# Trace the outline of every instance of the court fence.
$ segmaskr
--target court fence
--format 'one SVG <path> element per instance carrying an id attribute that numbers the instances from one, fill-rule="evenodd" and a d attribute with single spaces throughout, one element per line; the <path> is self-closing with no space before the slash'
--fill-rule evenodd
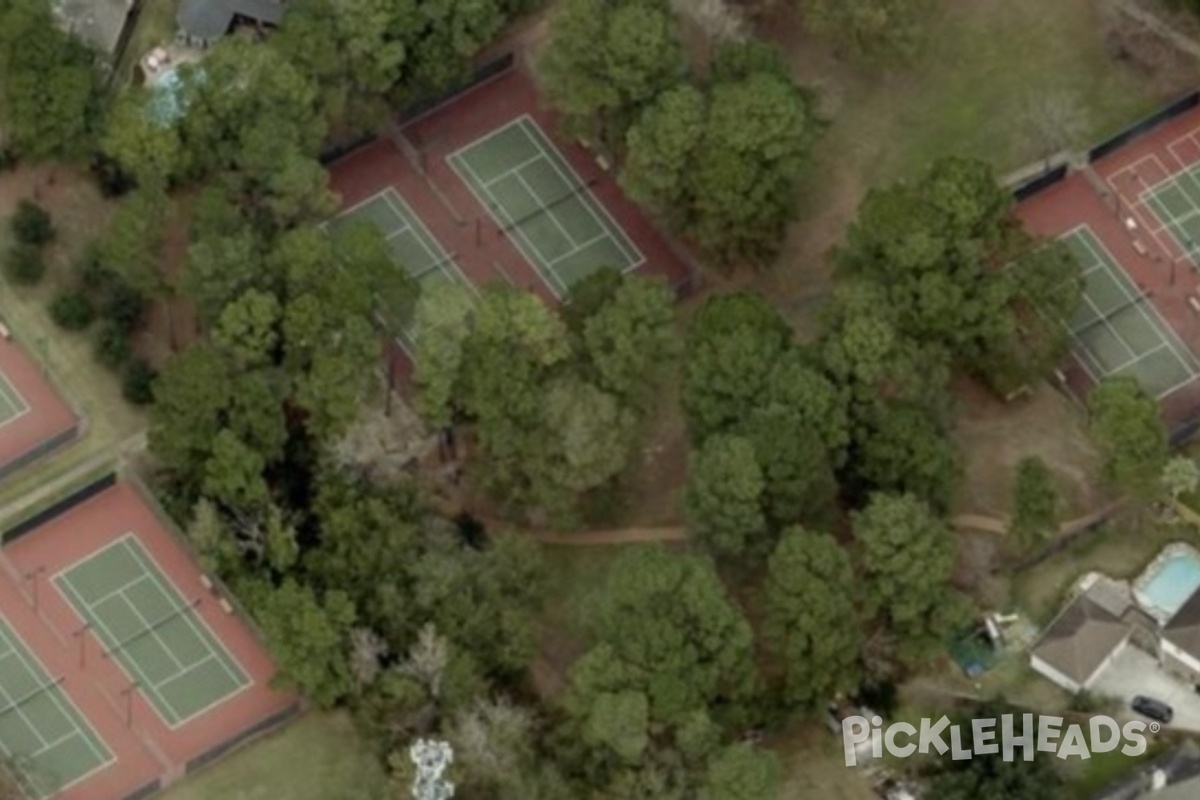
<path id="1" fill-rule="evenodd" d="M 185 767 L 185 773 L 190 774 L 220 759 L 232 751 L 248 743 L 252 740 L 284 726 L 300 714 L 304 709 L 303 701 L 297 701 L 287 707 L 226 739 L 217 745 L 188 761 Z"/>
<path id="2" fill-rule="evenodd" d="M 98 467 L 99 474 L 87 473 L 83 483 L 65 495 L 59 495 L 46 505 L 25 510 L 18 520 L 7 525 L 0 534 L 0 545 L 7 545 L 26 535 L 92 497 L 116 484 L 117 472 L 114 464 L 107 460 Z"/>
<path id="3" fill-rule="evenodd" d="M 35 462 L 80 437 L 82 430 L 82 420 L 75 414 L 75 420 L 71 426 L 52 436 L 43 440 L 28 450 L 0 465 L 0 481 L 12 474 Z"/>
<path id="4" fill-rule="evenodd" d="M 1155 128 L 1161 124 L 1200 105 L 1200 90 L 1194 90 L 1152 113 L 1091 148 L 1087 154 L 1088 162 L 1094 162 L 1120 148 L 1132 140 Z"/>

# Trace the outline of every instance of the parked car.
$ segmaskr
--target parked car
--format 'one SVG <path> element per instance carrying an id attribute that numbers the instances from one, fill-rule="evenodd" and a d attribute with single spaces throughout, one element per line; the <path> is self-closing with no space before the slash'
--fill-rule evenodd
<path id="1" fill-rule="evenodd" d="M 1173 710 L 1167 703 L 1148 697 L 1139 695 L 1134 698 L 1131 703 L 1132 710 L 1152 719 L 1167 724 L 1173 719 Z"/>

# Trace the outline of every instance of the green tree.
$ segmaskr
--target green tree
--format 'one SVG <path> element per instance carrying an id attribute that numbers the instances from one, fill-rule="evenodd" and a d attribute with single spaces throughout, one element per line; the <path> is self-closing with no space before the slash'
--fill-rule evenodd
<path id="1" fill-rule="evenodd" d="M 787 224 L 794 216 L 798 182 L 821 129 L 814 97 L 784 76 L 763 71 L 735 81 L 719 83 L 712 88 L 702 144 L 691 181 L 690 219 L 686 230 L 708 254 L 723 264 L 745 262 L 764 267 L 777 253 Z"/>
<path id="2" fill-rule="evenodd" d="M 806 424 L 805 414 L 797 409 L 779 405 L 756 408 L 740 431 L 751 443 L 763 476 L 764 488 L 762 500 L 767 517 L 774 529 L 799 522 L 828 523 L 835 517 L 838 488 L 829 452 L 820 437 L 820 431 Z"/>
<path id="3" fill-rule="evenodd" d="M 205 496 L 229 508 L 242 512 L 254 511 L 264 506 L 269 501 L 269 490 L 263 476 L 266 464 L 262 455 L 241 441 L 234 432 L 227 428 L 221 430 L 211 443 L 211 452 L 205 464 L 205 473 L 202 489 Z"/>
<path id="4" fill-rule="evenodd" d="M 177 128 L 173 125 L 164 125 L 152 116 L 149 106 L 154 96 L 151 89 L 128 89 L 120 94 L 113 102 L 108 115 L 100 145 L 103 152 L 111 158 L 143 188 L 166 187 L 179 171 L 182 145 Z"/>
<path id="5" fill-rule="evenodd" d="M 1105 476 L 1115 487 L 1141 501 L 1152 501 L 1159 488 L 1159 478 L 1169 459 L 1166 431 L 1155 400 L 1148 396 L 1133 377 L 1123 376 L 1103 380 L 1093 391 L 1089 399 L 1089 433 L 1105 458 Z"/>
<path id="6" fill-rule="evenodd" d="M 963 617 L 964 601 L 949 584 L 955 556 L 952 534 L 946 524 L 935 516 L 926 504 L 913 495 L 874 494 L 865 508 L 852 516 L 852 527 L 861 552 L 866 598 L 898 642 L 897 651 L 902 660 L 911 663 L 928 657 Z"/>
<path id="7" fill-rule="evenodd" d="M 1057 530 L 1060 514 L 1060 505 L 1052 474 L 1044 462 L 1039 457 L 1025 457 L 1017 465 L 1013 499 L 1013 513 L 1009 531 L 1023 549 L 1031 549 L 1044 541 Z"/>
<path id="8" fill-rule="evenodd" d="M 199 481 L 217 435 L 224 426 L 224 412 L 230 403 L 231 389 L 226 365 L 218 352 L 212 346 L 200 344 L 192 346 L 168 361 L 154 385 L 155 402 L 152 407 L 148 436 L 151 449 L 166 469 L 185 481 Z"/>
<path id="9" fill-rule="evenodd" d="M 865 643 L 864 614 L 857 601 L 856 579 L 848 556 L 833 537 L 793 527 L 785 531 L 770 558 L 764 588 L 764 639 L 783 671 L 782 697 L 790 704 L 811 710 L 839 694 L 856 690 L 862 674 L 860 656 Z"/>
<path id="10" fill-rule="evenodd" d="M 743 743 L 726 747 L 708 765 L 705 783 L 698 796 L 699 800 L 767 800 L 778 797 L 782 780 L 782 770 L 778 760 L 772 752 Z"/>
<path id="11" fill-rule="evenodd" d="M 770 379 L 773 368 L 790 347 L 791 331 L 773 308 L 759 295 L 743 293 L 714 297 L 707 301 L 692 323 L 685 345 L 682 402 L 692 443 L 700 443 L 712 434 L 730 429 L 742 422 L 760 400 Z"/>
<path id="12" fill-rule="evenodd" d="M 998 755 L 973 756 L 970 760 L 948 761 L 948 769 L 932 777 L 925 795 L 930 800 L 1058 800 L 1067 791 L 1062 776 L 1047 760 L 1026 761 L 1020 758 L 1006 762 Z M 978 718 L 993 717 L 999 714 L 980 713 Z"/>
<path id="13" fill-rule="evenodd" d="M 168 339 L 173 348 L 175 339 L 171 312 L 171 302 L 175 294 L 174 286 L 164 271 L 162 260 L 167 225 L 172 209 L 171 201 L 161 185 L 147 184 L 122 199 L 108 228 L 100 240 L 99 255 L 102 263 L 122 278 L 125 283 L 142 296 L 161 302 L 168 320 Z"/>
<path id="14" fill-rule="evenodd" d="M 940 512 L 948 510 L 961 481 L 962 469 L 960 456 L 946 426 L 929 411 L 913 404 L 890 404 L 878 403 L 871 407 L 870 413 L 862 415 L 854 438 L 859 457 L 852 466 L 852 474 L 859 489 L 910 492 Z"/>
<path id="15" fill-rule="evenodd" d="M 285 687 L 298 690 L 320 707 L 330 708 L 348 693 L 352 684 L 348 658 L 348 634 L 357 617 L 354 606 L 344 593 L 334 590 L 320 597 L 309 588 L 287 577 L 278 588 L 256 583 L 247 593 L 249 604 L 279 666 L 278 682 Z"/>
<path id="16" fill-rule="evenodd" d="M 539 64 L 548 96 L 577 131 L 591 133 L 612 144 L 619 142 L 638 109 L 653 100 L 659 93 L 677 83 L 683 75 L 685 62 L 673 15 L 665 4 L 648 0 L 622 0 L 609 4 L 580 0 L 567 0 L 558 10 L 551 22 L 550 38 Z"/>
<path id="17" fill-rule="evenodd" d="M 55 19 L 50 2 L 46 0 L 0 3 L 0 117 L 3 121 L 0 140 L 31 160 L 46 160 L 57 157 L 71 159 L 83 157 L 93 143 L 102 112 L 100 78 L 95 55 L 77 38 L 65 32 Z"/>
<path id="18" fill-rule="evenodd" d="M 648 106 L 629 129 L 626 140 L 627 158 L 618 178 L 622 187 L 635 202 L 657 211 L 678 226 L 686 222 L 691 196 L 689 180 L 703 134 L 707 111 L 707 99 L 700 90 L 689 84 L 682 84 L 664 92 Z"/>
<path id="19" fill-rule="evenodd" d="M 584 321 L 582 335 L 583 355 L 595 376 L 597 386 L 618 398 L 625 407 L 641 408 L 652 395 L 657 383 L 674 356 L 676 340 L 674 298 L 663 279 L 624 276 L 608 301 L 602 305 Z"/>
<path id="20" fill-rule="evenodd" d="M 1178 456 L 1170 459 L 1164 467 L 1161 478 L 1161 483 L 1163 487 L 1172 498 L 1178 500 L 1181 496 L 1193 494 L 1200 486 L 1200 470 L 1193 459 L 1183 456 Z"/>
<path id="21" fill-rule="evenodd" d="M 692 711 L 710 709 L 718 713 L 746 700 L 754 685 L 751 634 L 748 624 L 735 606 L 728 600 L 711 565 L 698 557 L 673 554 L 657 547 L 638 547 L 624 550 L 612 566 L 605 591 L 599 595 L 589 617 L 598 644 L 571 669 L 571 681 L 577 707 L 588 707 L 598 694 L 631 691 L 646 693 L 651 721 L 672 724 L 682 723 Z"/>
<path id="22" fill-rule="evenodd" d="M 753 444 L 744 438 L 728 435 L 716 435 L 708 439 L 693 458 L 683 502 L 690 532 L 701 545 L 718 557 L 737 559 L 764 555 L 770 546 L 767 536 L 767 523 L 762 507 L 766 483 L 756 458 Z"/>
<path id="23" fill-rule="evenodd" d="M 797 183 L 808 162 L 810 151 L 822 128 L 811 93 L 798 87 L 774 59 L 756 57 L 731 66 L 718 74 L 706 97 L 687 87 L 663 93 L 639 117 L 628 133 L 629 156 L 620 180 L 633 197 L 677 225 L 723 267 L 742 261 L 764 266 L 776 253 L 786 225 L 793 215 Z M 753 63 L 766 68 L 742 73 L 739 68 Z"/>
<path id="24" fill-rule="evenodd" d="M 933 8 L 929 0 L 800 0 L 799 4 L 806 23 L 813 32 L 830 40 L 854 57 L 874 61 L 910 59 L 916 55 L 921 42 L 923 25 Z"/>

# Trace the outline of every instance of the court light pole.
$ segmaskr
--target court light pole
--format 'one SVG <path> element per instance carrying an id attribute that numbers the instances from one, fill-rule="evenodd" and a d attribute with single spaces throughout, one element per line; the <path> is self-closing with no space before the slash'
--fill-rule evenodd
<path id="1" fill-rule="evenodd" d="M 71 634 L 78 639 L 79 647 L 79 660 L 80 668 L 83 669 L 86 667 L 86 634 L 90 627 L 90 623 L 86 622 Z"/>
<path id="2" fill-rule="evenodd" d="M 36 613 L 39 609 L 39 576 L 46 572 L 46 566 L 40 566 L 25 575 L 26 580 L 30 581 L 31 585 L 32 603 Z"/>

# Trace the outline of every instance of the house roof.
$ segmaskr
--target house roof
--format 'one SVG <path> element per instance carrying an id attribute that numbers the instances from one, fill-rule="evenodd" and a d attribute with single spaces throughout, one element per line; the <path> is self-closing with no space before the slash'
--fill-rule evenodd
<path id="1" fill-rule="evenodd" d="M 54 6 L 63 26 L 103 54 L 110 56 L 114 54 L 121 39 L 122 33 L 127 23 L 133 0 L 57 0 Z"/>
<path id="2" fill-rule="evenodd" d="M 1107 658 L 1131 633 L 1133 625 L 1120 619 L 1091 598 L 1088 593 L 1083 593 L 1067 606 L 1045 631 L 1041 639 L 1031 653 L 1080 685 L 1087 681 Z"/>
<path id="3" fill-rule="evenodd" d="M 284 4 L 278 0 L 182 0 L 177 16 L 177 23 L 180 29 L 189 36 L 205 39 L 216 39 L 227 32 L 235 16 L 242 16 L 273 25 L 278 25 L 282 20 L 285 8 Z"/>
<path id="4" fill-rule="evenodd" d="M 1200 590 L 1191 595 L 1185 603 L 1180 607 L 1163 628 L 1163 638 L 1190 654 L 1200 658 Z"/>

